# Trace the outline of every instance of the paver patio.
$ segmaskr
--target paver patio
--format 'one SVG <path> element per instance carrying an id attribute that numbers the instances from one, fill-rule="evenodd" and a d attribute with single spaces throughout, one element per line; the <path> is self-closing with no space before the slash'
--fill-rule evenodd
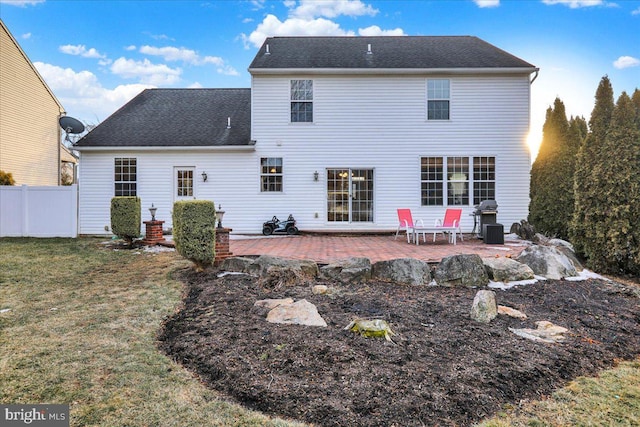
<path id="1" fill-rule="evenodd" d="M 267 237 L 232 235 L 230 237 L 230 249 L 234 256 L 252 256 L 265 254 L 294 259 L 307 259 L 322 263 L 326 263 L 339 259 L 350 257 L 367 257 L 373 262 L 398 258 L 414 258 L 430 262 L 438 262 L 444 257 L 457 254 L 465 254 L 476 253 L 482 257 L 501 256 L 517 256 L 526 245 L 521 241 L 505 238 L 505 245 L 492 245 L 486 244 L 481 240 L 466 234 L 463 241 L 458 240 L 456 245 L 450 244 L 447 239 L 439 235 L 434 243 L 429 236 L 426 243 L 421 240 L 420 245 L 409 244 L 404 236 L 399 236 L 396 240 L 394 235 L 336 235 L 326 234 L 322 235 L 308 234 L 293 236 L 271 236 Z"/>

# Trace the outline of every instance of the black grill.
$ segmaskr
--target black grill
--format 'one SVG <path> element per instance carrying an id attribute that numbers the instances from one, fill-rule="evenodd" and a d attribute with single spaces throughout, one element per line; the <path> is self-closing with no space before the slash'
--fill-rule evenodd
<path id="1" fill-rule="evenodd" d="M 480 204 L 475 206 L 475 210 L 472 214 L 474 217 L 474 225 L 473 232 L 477 232 L 477 237 L 483 239 L 485 232 L 485 226 L 488 225 L 497 223 L 497 212 L 498 205 L 495 200 L 483 200 Z"/>

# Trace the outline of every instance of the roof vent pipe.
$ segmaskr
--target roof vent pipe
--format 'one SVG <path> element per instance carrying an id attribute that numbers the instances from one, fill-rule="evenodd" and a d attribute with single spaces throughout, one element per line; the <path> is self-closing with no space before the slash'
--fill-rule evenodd
<path id="1" fill-rule="evenodd" d="M 371 44 L 367 44 L 367 54 L 372 54 Z"/>
<path id="2" fill-rule="evenodd" d="M 265 49 L 266 49 L 265 52 L 266 55 L 270 55 L 270 49 L 269 44 L 266 44 Z"/>
<path id="3" fill-rule="evenodd" d="M 231 119 L 232 118 L 228 117 L 227 124 L 227 129 L 230 129 L 231 127 Z"/>

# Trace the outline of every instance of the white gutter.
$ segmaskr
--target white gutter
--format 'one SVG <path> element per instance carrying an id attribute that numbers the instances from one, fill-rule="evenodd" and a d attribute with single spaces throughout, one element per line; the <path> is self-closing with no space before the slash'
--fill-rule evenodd
<path id="1" fill-rule="evenodd" d="M 313 74 L 352 75 L 359 74 L 378 75 L 382 74 L 415 75 L 423 75 L 454 74 L 458 75 L 465 74 L 470 74 L 474 75 L 483 74 L 491 75 L 510 74 L 529 74 L 540 71 L 538 67 L 514 67 L 510 68 L 439 68 L 435 69 L 431 68 L 426 69 L 418 68 L 377 68 L 373 69 L 355 68 L 352 69 L 348 68 L 249 68 L 248 71 L 253 75 L 275 75 L 298 74 Z"/>
<path id="2" fill-rule="evenodd" d="M 74 146 L 73 149 L 82 152 L 102 152 L 115 151 L 119 152 L 124 151 L 188 151 L 192 152 L 197 151 L 234 152 L 250 152 L 255 151 L 255 144 L 244 146 L 90 146 L 82 147 Z"/>

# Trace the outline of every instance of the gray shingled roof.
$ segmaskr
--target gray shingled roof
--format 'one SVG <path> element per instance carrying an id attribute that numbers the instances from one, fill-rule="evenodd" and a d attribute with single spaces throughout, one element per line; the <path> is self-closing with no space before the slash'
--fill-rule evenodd
<path id="1" fill-rule="evenodd" d="M 266 39 L 250 66 L 249 70 L 256 73 L 279 69 L 422 69 L 491 68 L 522 68 L 535 69 L 535 66 L 514 56 L 476 37 L 468 36 L 381 36 L 379 37 L 271 37 Z M 370 43 L 372 54 L 366 54 Z"/>
<path id="2" fill-rule="evenodd" d="M 187 147 L 246 146 L 251 144 L 251 89 L 146 89 L 78 141 L 75 147 L 121 147 L 125 146 L 146 147 L 158 147 L 181 146 Z M 231 120 L 231 129 L 226 129 L 229 116 Z"/>

